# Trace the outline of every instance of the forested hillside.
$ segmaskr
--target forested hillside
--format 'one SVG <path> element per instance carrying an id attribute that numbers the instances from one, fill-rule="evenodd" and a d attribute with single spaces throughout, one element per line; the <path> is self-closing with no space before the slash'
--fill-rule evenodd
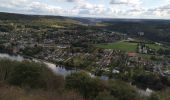
<path id="1" fill-rule="evenodd" d="M 133 35 L 137 36 L 138 32 L 143 32 L 145 33 L 144 37 L 146 37 L 148 39 L 155 41 L 157 41 L 170 42 L 170 21 L 168 20 L 135 20 L 131 19 L 129 20 L 117 20 L 103 21 L 103 23 L 107 23 L 109 25 L 105 27 L 105 28 L 116 31 L 121 32 L 122 32 L 129 35 Z"/>

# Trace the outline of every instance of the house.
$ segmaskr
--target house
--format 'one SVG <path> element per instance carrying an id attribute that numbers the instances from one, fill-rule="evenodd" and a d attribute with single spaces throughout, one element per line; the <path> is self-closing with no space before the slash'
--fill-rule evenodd
<path id="1" fill-rule="evenodd" d="M 144 36 L 145 33 L 143 32 L 138 32 L 139 37 L 140 36 Z"/>
<path id="2" fill-rule="evenodd" d="M 119 70 L 113 69 L 112 72 L 114 74 L 119 74 L 121 72 Z"/>
<path id="3" fill-rule="evenodd" d="M 132 52 L 129 52 L 128 55 L 128 57 L 137 57 L 137 54 Z"/>
<path id="4" fill-rule="evenodd" d="M 133 63 L 137 61 L 138 61 L 137 53 L 129 52 L 128 55 L 129 59 L 127 63 L 128 65 L 132 65 L 130 64 Z"/>
<path id="5" fill-rule="evenodd" d="M 162 44 L 157 42 L 154 43 L 157 45 L 162 46 Z"/>
<path id="6" fill-rule="evenodd" d="M 135 41 L 135 39 L 131 38 L 127 38 L 127 41 Z"/>

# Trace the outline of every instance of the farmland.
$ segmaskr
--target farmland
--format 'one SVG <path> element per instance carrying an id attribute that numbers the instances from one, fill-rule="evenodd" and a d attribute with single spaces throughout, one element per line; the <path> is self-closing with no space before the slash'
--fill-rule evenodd
<path id="1" fill-rule="evenodd" d="M 135 52 L 137 47 L 137 43 L 133 43 L 125 41 L 117 41 L 119 42 L 105 44 L 97 44 L 96 47 L 106 49 L 111 49 L 120 50 L 128 52 Z"/>
<path id="2" fill-rule="evenodd" d="M 131 42 L 125 41 L 121 40 L 123 41 L 119 41 L 112 43 L 108 43 L 96 44 L 95 46 L 98 48 L 106 49 L 110 49 L 119 50 L 127 52 L 136 52 L 137 50 L 138 42 Z M 162 46 L 164 45 L 153 44 L 155 43 L 151 43 L 149 44 L 144 44 L 147 46 L 152 49 L 156 50 L 157 51 L 160 49 L 170 49 L 167 47 Z"/>

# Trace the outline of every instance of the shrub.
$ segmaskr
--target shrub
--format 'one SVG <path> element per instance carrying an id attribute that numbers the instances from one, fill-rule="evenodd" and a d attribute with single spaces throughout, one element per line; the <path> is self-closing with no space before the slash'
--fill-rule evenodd
<path id="1" fill-rule="evenodd" d="M 118 100 L 108 92 L 106 91 L 103 92 L 100 92 L 96 98 L 94 99 L 97 100 Z"/>
<path id="2" fill-rule="evenodd" d="M 91 78 L 90 76 L 83 72 L 82 73 L 80 72 L 78 73 L 74 73 L 66 77 L 66 88 L 69 89 L 77 91 L 85 97 L 88 98 L 93 98 L 97 96 L 99 92 L 100 92 L 104 90 L 104 86 L 100 80 Z"/>
<path id="3" fill-rule="evenodd" d="M 8 80 L 10 84 L 19 86 L 23 87 L 27 87 L 34 88 L 43 87 L 43 84 L 45 84 L 45 82 L 42 77 L 42 66 L 38 64 L 27 62 L 22 62 L 22 63 L 15 67 L 13 71 L 11 73 L 9 80 Z"/>
<path id="4" fill-rule="evenodd" d="M 29 62 L 23 61 L 25 62 L 21 62 L 6 60 L 0 60 L 0 81 L 2 82 L 6 82 L 12 85 L 21 86 L 19 87 L 36 88 L 41 88 L 52 91 L 55 90 L 62 90 L 64 87 L 64 78 L 61 76 L 56 75 L 49 69 L 45 65 L 41 63 Z"/>
<path id="5" fill-rule="evenodd" d="M 111 95 L 112 95 L 117 98 L 119 99 L 117 100 L 136 100 L 138 94 L 137 93 L 135 89 L 128 84 L 124 82 L 120 81 L 111 81 L 109 84 L 109 89 L 111 93 Z"/>
<path id="6" fill-rule="evenodd" d="M 159 99 L 158 95 L 153 93 L 154 94 L 150 94 L 152 95 L 147 99 L 150 100 L 159 100 Z"/>

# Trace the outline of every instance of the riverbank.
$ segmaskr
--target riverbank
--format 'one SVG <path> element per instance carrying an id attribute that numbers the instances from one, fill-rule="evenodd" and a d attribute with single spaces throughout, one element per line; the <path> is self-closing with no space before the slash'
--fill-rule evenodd
<path id="1" fill-rule="evenodd" d="M 39 59 L 34 58 L 32 57 L 28 57 L 28 55 L 25 59 L 24 56 L 18 55 L 11 55 L 4 53 L 0 53 L 0 58 L 6 58 L 12 60 L 20 61 L 29 60 L 35 62 L 40 62 L 45 64 L 51 71 L 57 75 L 61 75 L 65 77 L 71 74 L 72 73 L 78 72 L 82 72 L 82 71 L 86 73 L 92 77 L 92 78 L 94 77 L 98 77 L 102 80 L 110 80 L 109 77 L 105 76 L 96 76 L 93 74 L 84 70 L 66 69 L 68 68 L 64 66 L 62 66 L 56 65 L 50 62 Z M 138 92 L 144 94 L 142 95 L 147 95 L 149 96 L 152 92 L 153 91 L 147 88 L 145 92 L 145 90 L 138 89 Z M 148 90 L 150 91 L 147 91 Z"/>
<path id="2" fill-rule="evenodd" d="M 5 53 L 0 53 L 0 58 L 6 58 L 12 60 L 21 61 L 28 60 L 36 62 L 40 62 L 46 64 L 48 68 L 50 68 L 52 71 L 53 72 L 56 74 L 58 74 L 64 76 L 64 77 L 71 74 L 71 73 L 80 72 L 82 71 L 87 73 L 88 74 L 92 77 L 98 77 L 103 80 L 107 80 L 110 78 L 106 76 L 97 76 L 87 71 L 79 69 L 75 69 L 68 67 L 60 65 L 57 65 L 51 62 L 50 62 L 40 59 L 32 57 L 19 55 L 14 55 L 10 54 L 12 55 Z"/>

